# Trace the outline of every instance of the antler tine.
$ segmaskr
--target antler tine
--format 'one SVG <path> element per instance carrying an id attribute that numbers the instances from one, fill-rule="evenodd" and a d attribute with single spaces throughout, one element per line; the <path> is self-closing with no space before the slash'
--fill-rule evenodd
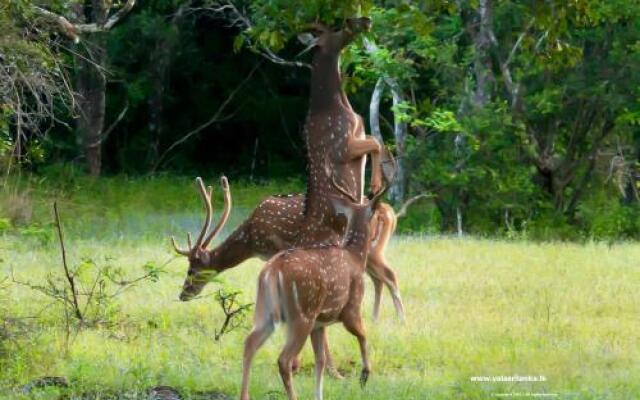
<path id="1" fill-rule="evenodd" d="M 373 192 L 369 193 L 367 197 L 368 199 L 368 204 L 375 206 L 383 195 L 385 194 L 389 187 L 389 184 L 385 181 L 383 181 L 383 183 L 381 187 L 377 192 Z"/>
<path id="2" fill-rule="evenodd" d="M 211 224 L 212 220 L 212 213 L 213 209 L 211 201 L 211 191 L 208 192 L 205 188 L 203 181 L 200 177 L 196 177 L 196 182 L 198 186 L 199 191 L 204 203 L 206 211 L 206 218 L 202 228 L 195 243 L 195 247 L 200 247 Z M 189 246 L 192 250 L 196 248 L 190 246 Z"/>
<path id="3" fill-rule="evenodd" d="M 201 178 L 197 176 L 196 181 L 201 196 L 205 205 L 206 213 L 206 218 L 203 226 L 194 246 L 192 242 L 192 236 L 190 232 L 187 233 L 187 239 L 188 249 L 182 249 L 177 246 L 175 239 L 172 235 L 170 239 L 175 251 L 179 254 L 186 256 L 190 256 L 198 246 L 200 246 L 211 224 L 212 214 L 211 195 L 212 189 L 210 186 L 208 191 L 207 191 Z"/>
<path id="4" fill-rule="evenodd" d="M 344 195 L 353 201 L 355 203 L 359 205 L 360 201 L 345 189 L 335 180 L 335 176 L 331 176 L 331 182 L 334 187 Z"/>
<path id="5" fill-rule="evenodd" d="M 221 219 L 215 227 L 207 236 L 202 244 L 202 248 L 206 248 L 209 244 L 216 236 L 226 223 L 229 217 L 232 205 L 231 195 L 228 181 L 226 177 L 222 175 L 221 180 L 221 185 L 223 190 L 224 200 L 224 208 L 222 212 Z"/>
<path id="6" fill-rule="evenodd" d="M 189 250 L 184 250 L 179 248 L 176 243 L 175 239 L 172 235 L 170 238 L 170 239 L 175 251 L 179 254 L 186 256 L 189 256 L 191 252 L 189 248 Z"/>
<path id="7" fill-rule="evenodd" d="M 358 205 L 361 201 L 354 196 L 345 189 L 336 181 L 331 169 L 329 159 L 328 161 L 329 156 L 328 153 L 325 157 L 325 161 L 324 166 L 326 176 L 330 179 L 331 184 L 341 193 Z"/>

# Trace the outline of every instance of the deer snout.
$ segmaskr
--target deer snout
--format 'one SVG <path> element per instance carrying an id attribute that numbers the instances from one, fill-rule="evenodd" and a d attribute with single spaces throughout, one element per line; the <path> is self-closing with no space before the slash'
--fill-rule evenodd
<path id="1" fill-rule="evenodd" d="M 184 291 L 182 291 L 179 296 L 179 300 L 185 302 L 191 300 L 195 296 Z"/>

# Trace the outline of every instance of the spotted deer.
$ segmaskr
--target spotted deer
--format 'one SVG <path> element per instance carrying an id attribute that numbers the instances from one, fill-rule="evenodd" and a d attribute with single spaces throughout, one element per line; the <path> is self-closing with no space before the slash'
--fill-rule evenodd
<path id="1" fill-rule="evenodd" d="M 206 248 L 221 231 L 229 216 L 231 205 L 231 197 L 227 179 L 222 176 L 221 181 L 224 196 L 224 207 L 221 214 L 221 219 L 211 232 L 207 233 L 211 225 L 213 208 L 211 201 L 211 188 L 205 190 L 203 181 L 198 177 L 196 183 L 205 208 L 205 220 L 196 241 L 192 243 L 191 234 L 187 235 L 188 249 L 180 249 L 172 236 L 171 241 L 176 252 L 187 257 L 190 265 L 179 298 L 184 301 L 191 299 L 198 294 L 214 275 L 227 268 L 216 269 L 217 263 L 225 253 L 225 249 L 229 249 L 229 254 L 245 259 L 255 256 L 267 259 L 282 250 L 292 248 L 295 242 L 299 224 L 303 222 L 304 195 L 272 196 L 263 201 L 249 218 L 239 227 L 221 244 L 212 251 Z M 395 275 L 384 259 L 384 249 L 395 226 L 395 218 L 391 207 L 384 203 L 378 202 L 374 209 L 374 216 L 370 221 L 372 236 L 369 246 L 370 251 L 366 266 L 366 271 L 373 281 L 376 292 L 374 307 L 374 317 L 378 315 L 382 285 L 386 285 L 390 289 L 399 317 L 403 317 L 403 310 Z M 327 369 L 332 376 L 340 378 L 340 373 L 334 368 L 327 342 L 325 345 Z M 298 368 L 299 362 L 294 359 L 294 369 Z"/>
<path id="2" fill-rule="evenodd" d="M 311 24 L 308 30 L 315 36 L 309 41 L 314 50 L 312 61 L 312 66 L 309 110 L 305 122 L 303 133 L 307 144 L 308 166 L 308 179 L 305 203 L 304 221 L 296 244 L 300 246 L 319 243 L 334 243 L 342 237 L 337 233 L 343 231 L 342 222 L 336 215 L 331 198 L 338 197 L 361 202 L 364 194 L 364 171 L 367 155 L 372 155 L 372 164 L 371 191 L 378 191 L 382 183 L 382 170 L 380 160 L 382 146 L 375 138 L 365 135 L 362 117 L 354 112 L 343 89 L 339 66 L 340 52 L 360 33 L 370 29 L 371 21 L 367 18 L 353 18 L 347 20 L 344 27 L 339 30 L 333 30 L 321 24 Z M 329 176 L 324 171 L 328 166 L 331 171 Z"/>
<path id="3" fill-rule="evenodd" d="M 378 202 L 374 209 L 374 213 L 371 219 L 370 226 L 371 237 L 370 241 L 369 254 L 367 260 L 366 271 L 373 281 L 375 297 L 374 299 L 373 318 L 374 321 L 378 320 L 383 287 L 383 283 L 389 289 L 397 314 L 404 321 L 404 308 L 395 272 L 389 267 L 384 254 L 387 245 L 396 228 L 397 220 L 396 215 L 392 207 L 388 203 Z"/>
<path id="4" fill-rule="evenodd" d="M 358 339 L 362 362 L 360 381 L 363 387 L 366 383 L 371 369 L 368 356 L 367 343 L 361 310 L 364 288 L 363 276 L 370 245 L 370 220 L 383 189 L 370 199 L 356 203 L 334 196 L 329 198 L 340 217 L 347 220 L 345 238 L 342 245 L 323 244 L 286 250 L 278 253 L 267 262 L 259 275 L 253 330 L 246 339 L 243 358 L 243 374 L 240 400 L 248 400 L 251 363 L 256 352 L 272 334 L 277 324 L 282 323 L 287 327 L 286 343 L 278 359 L 279 370 L 289 400 L 297 399 L 292 380 L 293 363 L 310 335 L 315 356 L 316 400 L 323 400 L 323 373 L 326 362 L 326 326 L 339 322 Z"/>
<path id="5" fill-rule="evenodd" d="M 364 165 L 367 152 L 371 152 L 373 160 L 372 188 L 379 187 L 383 170 L 380 166 L 380 145 L 373 139 L 364 136 L 362 118 L 353 111 L 342 89 L 338 65 L 340 50 L 349 43 L 358 32 L 368 29 L 370 23 L 368 19 L 348 20 L 345 29 L 335 32 L 321 25 L 314 25 L 312 29 L 317 35 L 314 41 L 315 50 L 312 75 L 310 109 L 305 126 L 309 156 L 309 183 L 306 195 L 272 196 L 262 201 L 252 214 L 220 244 L 212 250 L 206 249 L 215 235 L 208 235 L 199 243 L 188 250 L 181 250 L 174 244 L 175 250 L 189 258 L 189 267 L 180 296 L 180 300 L 187 301 L 198 295 L 213 275 L 235 266 L 248 259 L 256 256 L 267 259 L 282 250 L 306 244 L 319 243 L 339 243 L 344 229 L 334 211 L 327 195 L 353 199 L 360 203 L 362 198 Z M 381 288 L 383 283 L 390 289 L 398 314 L 402 316 L 401 302 L 394 273 L 385 262 L 368 263 L 367 271 L 377 288 Z M 320 165 L 328 163 L 333 167 L 331 175 L 323 174 Z M 382 254 L 387 241 L 376 241 L 378 253 Z M 332 367 L 331 356 L 327 353 L 329 370 L 333 375 L 340 376 Z"/>
<path id="6" fill-rule="evenodd" d="M 261 202 L 252 215 L 239 226 L 229 237 L 213 250 L 206 249 L 213 238 L 204 241 L 192 255 L 188 250 L 180 250 L 174 242 L 174 247 L 178 253 L 189 258 L 190 264 L 180 297 L 184 302 L 198 295 L 212 276 L 234 266 L 248 258 L 259 257 L 266 260 L 280 251 L 294 247 L 299 226 L 303 221 L 304 195 L 288 195 L 286 196 L 271 196 Z M 373 319 L 378 319 L 382 289 L 385 285 L 390 291 L 398 317 L 403 318 L 404 311 L 396 275 L 385 259 L 384 252 L 396 225 L 395 213 L 390 205 L 381 201 L 376 206 L 371 222 L 371 237 L 369 257 L 367 261 L 366 271 L 374 283 L 375 293 Z M 240 260 L 236 264 L 225 266 L 221 261 L 224 255 L 234 255 Z M 205 202 L 205 209 L 210 206 Z"/>
<path id="7" fill-rule="evenodd" d="M 326 197 L 329 193 L 335 196 L 361 199 L 363 191 L 363 171 L 367 152 L 372 150 L 375 156 L 373 161 L 372 188 L 380 187 L 381 173 L 379 158 L 381 146 L 375 139 L 364 137 L 362 118 L 353 111 L 341 86 L 341 79 L 338 67 L 340 51 L 360 32 L 370 28 L 370 20 L 365 18 L 347 20 L 345 29 L 334 31 L 316 23 L 308 28 L 316 34 L 312 44 L 315 48 L 311 82 L 310 106 L 304 130 L 308 144 L 309 172 L 309 183 L 306 195 L 271 196 L 262 201 L 249 217 L 220 244 L 212 250 L 206 250 L 211 239 L 203 241 L 203 246 L 189 256 L 189 269 L 179 298 L 184 301 L 192 299 L 202 290 L 211 275 L 234 267 L 249 258 L 257 256 L 266 259 L 281 250 L 305 243 L 338 243 L 345 228 L 334 218 L 334 212 Z M 331 176 L 327 176 L 324 169 L 327 161 L 332 169 Z M 389 275 L 381 273 L 371 277 Z"/>
<path id="8" fill-rule="evenodd" d="M 207 251 L 211 238 L 205 240 L 198 250 L 189 257 L 189 268 L 180 296 L 180 300 L 187 301 L 199 294 L 209 280 L 208 276 L 231 268 L 252 257 L 267 259 L 281 250 L 307 243 L 338 243 L 344 227 L 334 224 L 335 216 L 326 196 L 330 194 L 360 202 L 363 190 L 363 172 L 366 150 L 373 150 L 376 155 L 381 145 L 374 139 L 364 137 L 362 118 L 354 112 L 343 90 L 338 65 L 340 51 L 359 33 L 370 28 L 370 21 L 366 18 L 348 20 L 344 29 L 336 31 L 315 23 L 311 28 L 316 34 L 311 85 L 310 105 L 304 131 L 308 143 L 309 171 L 309 183 L 306 195 L 271 196 L 261 202 L 251 215 L 216 248 Z M 397 310 L 401 316 L 399 295 L 395 275 L 381 257 L 374 257 L 367 270 L 376 287 L 381 288 L 383 283 L 390 289 Z M 381 169 L 378 154 L 373 161 L 372 190 L 380 185 Z M 384 241 L 377 240 L 372 254 L 382 254 L 389 237 Z M 391 226 L 391 222 L 382 224 L 383 219 L 378 219 L 383 226 Z M 328 160 L 326 154 L 335 154 Z"/>

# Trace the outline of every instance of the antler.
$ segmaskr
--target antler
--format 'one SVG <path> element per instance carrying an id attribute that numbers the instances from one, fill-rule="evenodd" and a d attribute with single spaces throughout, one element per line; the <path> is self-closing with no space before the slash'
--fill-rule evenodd
<path id="1" fill-rule="evenodd" d="M 175 251 L 179 254 L 186 256 L 190 256 L 197 248 L 205 249 L 210 242 L 222 228 L 226 222 L 230 213 L 231 203 L 231 197 L 227 178 L 223 176 L 220 181 L 224 192 L 224 200 L 225 204 L 222 217 L 212 232 L 206 235 L 212 221 L 212 215 L 213 209 L 211 195 L 212 197 L 212 187 L 210 186 L 206 189 L 201 177 L 196 178 L 198 189 L 204 203 L 206 214 L 205 221 L 196 241 L 194 246 L 192 244 L 191 234 L 187 232 L 187 237 L 188 249 L 182 249 L 177 246 L 174 236 L 170 238 Z"/>
<path id="2" fill-rule="evenodd" d="M 209 244 L 217 235 L 226 223 L 229 217 L 232 204 L 230 190 L 227 178 L 223 175 L 221 178 L 221 185 L 223 190 L 224 202 L 224 208 L 220 220 L 216 226 L 209 234 L 204 240 L 202 244 L 202 248 L 206 248 Z"/>

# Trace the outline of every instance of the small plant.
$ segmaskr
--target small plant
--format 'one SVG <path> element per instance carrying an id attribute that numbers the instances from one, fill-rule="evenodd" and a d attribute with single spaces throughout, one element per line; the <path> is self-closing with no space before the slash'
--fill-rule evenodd
<path id="1" fill-rule="evenodd" d="M 91 327 L 99 325 L 109 325 L 115 322 L 119 309 L 115 299 L 125 291 L 144 281 L 156 282 L 164 269 L 164 265 L 159 266 L 149 261 L 143 265 L 144 274 L 133 279 L 126 279 L 123 269 L 110 264 L 111 258 L 106 256 L 103 263 L 99 263 L 93 259 L 89 258 L 84 259 L 74 267 L 69 267 L 62 228 L 56 204 L 54 203 L 55 226 L 57 231 L 61 250 L 63 274 L 52 272 L 46 275 L 45 284 L 34 284 L 17 280 L 13 276 L 13 282 L 28 287 L 41 293 L 59 303 L 63 310 L 67 340 L 72 332 L 87 327 Z"/>
<path id="2" fill-rule="evenodd" d="M 243 291 L 236 289 L 230 289 L 220 288 L 214 297 L 220 306 L 225 316 L 225 319 L 220 329 L 215 331 L 215 340 L 218 342 L 223 335 L 245 325 L 248 313 L 251 309 L 254 303 L 243 304 L 239 301 L 239 297 Z"/>

